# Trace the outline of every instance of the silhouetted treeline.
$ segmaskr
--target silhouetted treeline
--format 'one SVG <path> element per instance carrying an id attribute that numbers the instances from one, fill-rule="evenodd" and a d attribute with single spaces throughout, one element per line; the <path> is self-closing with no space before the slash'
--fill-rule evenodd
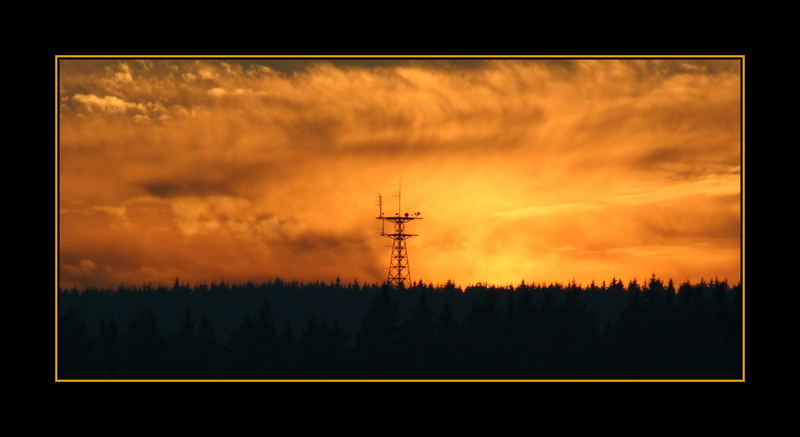
<path id="1" fill-rule="evenodd" d="M 385 284 L 300 283 L 277 280 L 260 285 L 215 283 L 190 287 L 176 282 L 172 288 L 141 287 L 110 290 L 62 291 L 59 296 L 59 377 L 66 379 L 166 378 L 171 379 L 334 379 L 338 378 L 507 379 L 655 379 L 733 379 L 741 377 L 741 287 L 718 281 L 680 284 L 664 283 L 653 276 L 645 283 L 616 281 L 588 286 L 549 284 L 500 287 L 477 285 L 462 290 L 450 282 L 441 286 L 419 283 L 408 289 L 395 289 Z"/>

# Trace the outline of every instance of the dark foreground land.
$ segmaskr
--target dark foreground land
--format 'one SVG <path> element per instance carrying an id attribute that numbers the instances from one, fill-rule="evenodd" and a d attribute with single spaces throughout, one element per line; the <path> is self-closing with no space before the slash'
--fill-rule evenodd
<path id="1" fill-rule="evenodd" d="M 652 277 L 645 283 L 613 281 L 610 285 L 580 287 L 574 284 L 525 285 L 500 288 L 477 285 L 462 290 L 450 283 L 440 286 L 418 284 L 406 290 L 387 286 L 332 283 L 290 283 L 277 280 L 259 285 L 214 283 L 191 288 L 178 282 L 171 288 L 136 287 L 113 290 L 60 290 L 59 297 L 58 378 L 62 379 L 470 379 L 737 379 L 742 378 L 742 287 L 716 281 L 674 286 Z"/>

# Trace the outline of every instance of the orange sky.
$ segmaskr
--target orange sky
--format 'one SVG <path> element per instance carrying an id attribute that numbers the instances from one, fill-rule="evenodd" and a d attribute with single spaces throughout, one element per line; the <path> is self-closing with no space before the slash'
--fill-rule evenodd
<path id="1" fill-rule="evenodd" d="M 403 206 L 426 217 L 407 229 L 421 235 L 408 241 L 412 278 L 437 283 L 452 279 L 458 283 L 581 282 L 650 277 L 651 273 L 678 281 L 717 277 L 738 283 L 740 254 L 740 80 L 738 60 L 454 60 L 450 61 L 156 60 L 60 60 L 60 282 L 62 287 L 137 285 L 147 282 L 170 284 L 177 275 L 185 282 L 284 279 L 382 281 L 386 276 L 391 241 L 378 236 L 376 193 L 383 192 L 385 211 L 394 213 L 398 180 L 402 176 Z"/>

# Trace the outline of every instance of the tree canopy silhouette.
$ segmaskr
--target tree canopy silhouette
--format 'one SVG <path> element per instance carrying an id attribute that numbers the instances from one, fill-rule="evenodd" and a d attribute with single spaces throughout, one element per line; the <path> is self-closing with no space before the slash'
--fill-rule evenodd
<path id="1" fill-rule="evenodd" d="M 484 379 L 741 379 L 742 311 L 741 286 L 717 280 L 675 285 L 672 280 L 665 282 L 653 276 L 643 282 L 612 279 L 609 284 L 528 284 L 500 287 L 477 284 L 461 289 L 450 281 L 440 286 L 419 282 L 404 290 L 384 284 L 286 282 L 279 279 L 261 285 L 220 283 L 183 285 L 176 279 L 172 287 L 120 287 L 115 290 L 61 290 L 59 296 L 58 343 L 58 374 L 61 379 L 268 379 L 406 378 L 421 379 L 477 378 Z"/>

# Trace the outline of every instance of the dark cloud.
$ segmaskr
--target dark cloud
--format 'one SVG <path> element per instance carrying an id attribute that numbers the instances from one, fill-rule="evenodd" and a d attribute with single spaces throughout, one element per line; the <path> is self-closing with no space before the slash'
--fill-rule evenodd
<path id="1" fill-rule="evenodd" d="M 381 59 L 371 58 L 367 59 L 361 58 L 346 59 L 340 58 L 326 58 L 322 57 L 317 59 L 249 59 L 228 60 L 224 61 L 240 65 L 246 69 L 250 69 L 265 66 L 286 75 L 291 75 L 301 73 L 307 73 L 309 69 L 321 64 L 328 64 L 340 69 L 356 69 L 360 70 L 385 69 L 408 66 L 421 66 L 428 68 L 451 70 L 456 69 L 466 69 L 470 70 L 488 68 L 487 59 L 432 59 L 423 57 L 417 58 L 403 58 Z"/>
<path id="2" fill-rule="evenodd" d="M 367 240 L 373 236 L 352 230 L 347 231 L 308 229 L 297 219 L 273 213 L 259 213 L 250 218 L 235 209 L 225 213 L 224 207 L 205 208 L 188 217 L 182 207 L 166 202 L 167 208 L 144 207 L 149 203 L 143 203 L 138 206 L 130 206 L 124 220 L 111 221 L 112 226 L 102 226 L 103 234 L 79 231 L 109 222 L 104 212 L 71 213 L 63 215 L 60 269 L 62 286 L 93 284 L 99 286 L 115 286 L 118 282 L 139 283 L 147 281 L 168 282 L 171 277 L 178 276 L 195 281 L 209 281 L 236 277 L 251 280 L 262 280 L 277 276 L 319 280 L 327 280 L 337 276 L 354 277 L 376 282 L 381 280 L 381 259 Z M 203 203 L 194 202 L 188 210 Z"/>
<path id="3" fill-rule="evenodd" d="M 672 200 L 668 203 L 649 205 L 641 209 L 639 222 L 642 227 L 642 231 L 651 237 L 651 243 L 667 244 L 671 242 L 686 241 L 698 242 L 712 240 L 724 240 L 735 245 L 739 242 L 740 225 L 739 200 L 739 195 L 729 195 L 713 196 L 699 195 Z"/>
<path id="4" fill-rule="evenodd" d="M 141 185 L 147 194 L 159 197 L 192 196 L 229 195 L 234 193 L 231 187 L 224 185 L 220 185 L 201 180 L 196 181 L 182 181 L 176 182 L 158 181 L 145 183 Z"/>

